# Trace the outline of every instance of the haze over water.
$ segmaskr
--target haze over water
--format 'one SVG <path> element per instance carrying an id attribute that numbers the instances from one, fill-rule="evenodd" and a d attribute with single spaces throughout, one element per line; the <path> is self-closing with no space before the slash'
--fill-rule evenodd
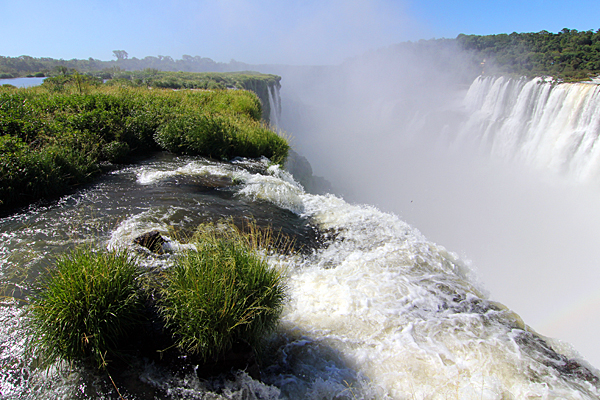
<path id="1" fill-rule="evenodd" d="M 529 154 L 519 148 L 519 138 L 513 148 L 500 145 L 509 132 L 526 137 L 535 133 L 520 133 L 535 122 L 526 114 L 519 120 L 517 99 L 519 92 L 494 104 L 490 86 L 474 85 L 471 92 L 479 90 L 483 96 L 477 106 L 468 104 L 467 94 L 470 84 L 462 84 L 453 71 L 433 68 L 430 59 L 417 60 L 407 55 L 401 60 L 390 51 L 378 57 L 372 54 L 352 63 L 325 78 L 295 80 L 291 73 L 282 80 L 284 126 L 290 131 L 297 146 L 309 159 L 317 175 L 325 176 L 350 200 L 372 204 L 395 213 L 421 231 L 431 240 L 471 261 L 471 266 L 492 299 L 504 303 L 523 317 L 525 322 L 541 333 L 571 343 L 591 364 L 600 365 L 600 352 L 595 339 L 599 327 L 600 299 L 596 283 L 600 277 L 600 263 L 597 256 L 597 239 L 600 235 L 599 181 L 596 174 L 582 175 L 582 171 L 598 171 L 597 165 L 580 161 L 594 158 L 587 153 L 575 154 L 570 167 L 548 168 L 566 157 L 572 157 L 567 147 L 580 140 L 570 132 L 587 132 L 592 141 L 598 134 L 598 123 L 571 128 L 564 122 L 548 122 L 549 115 L 537 130 L 539 137 L 564 134 L 565 153 L 544 164 L 538 160 L 552 157 L 548 145 L 535 138 L 526 143 Z M 521 107 L 542 109 L 548 107 L 548 114 L 559 113 L 537 97 Z M 494 130 L 482 123 L 486 119 L 506 122 Z M 593 100 L 584 101 L 591 107 L 599 101 L 596 94 Z M 563 105 L 567 116 L 573 103 Z M 315 82 L 314 86 L 300 85 L 302 81 Z"/>
<path id="2" fill-rule="evenodd" d="M 322 74 L 309 69 L 296 73 L 282 71 L 283 126 L 293 137 L 293 144 L 310 160 L 316 174 L 327 177 L 349 201 L 374 205 L 400 216 L 429 239 L 472 262 L 471 267 L 492 299 L 508 305 L 538 332 L 570 342 L 593 366 L 600 366 L 596 337 L 599 309 L 597 239 L 600 222 L 597 184 L 541 170 L 522 159 L 491 156 L 478 140 L 455 142 L 462 123 L 470 119 L 463 102 L 470 84 L 444 69 L 432 69 L 431 59 L 424 64 L 412 59 L 404 64 L 386 62 L 354 65 Z M 0 55 L 66 58 L 111 58 L 113 49 L 126 49 L 131 56 L 196 54 L 222 61 L 234 59 L 257 64 L 334 64 L 365 51 L 407 40 L 435 37 L 455 37 L 458 33 L 488 34 L 547 30 L 555 32 L 565 27 L 582 30 L 597 29 L 598 1 L 462 2 L 423 1 L 419 2 L 375 1 L 275 2 L 249 1 L 108 2 L 101 5 L 94 2 L 45 2 L 29 0 L 0 4 L 0 12 L 4 17 L 0 32 L 7 39 Z M 318 300 L 320 291 L 305 290 L 319 285 L 321 275 L 333 288 L 337 277 L 313 271 L 296 278 L 297 291 Z M 303 321 L 303 316 L 294 309 L 287 321 Z M 376 230 L 395 218 L 384 213 Z M 328 320 L 323 317 L 320 328 L 326 333 Z M 460 367 L 454 377 L 448 368 L 449 379 L 460 378 Z M 300 352 L 306 346 L 288 346 Z M 360 380 L 351 370 L 349 377 Z M 475 376 L 473 382 L 485 382 Z"/>

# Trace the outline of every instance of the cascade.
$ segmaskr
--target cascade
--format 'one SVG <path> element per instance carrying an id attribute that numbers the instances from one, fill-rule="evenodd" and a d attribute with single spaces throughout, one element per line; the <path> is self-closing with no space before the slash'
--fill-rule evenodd
<path id="1" fill-rule="evenodd" d="M 280 91 L 279 86 L 271 85 L 268 88 L 269 100 L 270 110 L 270 114 L 269 116 L 271 124 L 276 127 L 280 127 L 281 113 L 281 102 Z"/>
<path id="2" fill-rule="evenodd" d="M 571 180 L 583 182 L 600 179 L 600 147 L 597 143 L 600 132 L 600 86 L 592 83 L 569 83 L 557 84 L 542 78 L 516 80 L 503 77 L 479 77 L 471 85 L 464 102 L 468 117 L 459 134 L 460 139 L 475 140 L 488 151 L 503 158 L 516 159 L 534 167 L 551 171 L 565 176 Z"/>
<path id="3" fill-rule="evenodd" d="M 287 272 L 289 294 L 279 329 L 267 340 L 260 381 L 240 371 L 231 380 L 200 381 L 194 371 L 177 371 L 142 359 L 123 376 L 115 375 L 119 387 L 127 389 L 127 398 L 142 400 L 158 398 L 299 399 L 333 398 L 390 399 L 425 398 L 487 399 L 510 398 L 562 398 L 597 399 L 600 395 L 598 372 L 573 349 L 560 341 L 538 335 L 507 307 L 488 299 L 470 268 L 459 256 L 434 243 L 397 216 L 371 206 L 351 204 L 336 196 L 307 194 L 292 176 L 265 160 L 237 159 L 227 163 L 195 157 L 160 154 L 134 165 L 120 167 L 93 184 L 46 206 L 36 206 L 0 220 L 0 278 L 7 280 L 23 272 L 35 277 L 59 253 L 80 243 L 125 249 L 139 256 L 143 268 L 168 268 L 184 246 L 174 236 L 169 238 L 171 253 L 155 256 L 136 247 L 132 239 L 153 229 L 168 234 L 172 226 L 185 231 L 218 217 L 255 218 L 260 223 L 275 225 L 313 245 L 314 226 L 323 232 L 324 245 L 300 254 L 267 256 L 271 266 Z M 544 136 L 541 126 L 574 136 L 574 129 L 555 127 L 560 115 L 568 128 L 581 120 L 581 145 L 590 134 L 594 114 L 588 110 L 597 99 L 595 86 L 557 85 L 536 81 L 478 78 L 469 91 L 464 106 L 471 114 L 460 131 L 460 139 L 476 138 L 494 153 L 533 162 L 556 146 Z M 68 398 L 115 398 L 112 383 L 76 366 L 68 373 L 40 370 L 25 351 L 22 311 L 6 300 L 0 307 L 0 397 L 9 399 Z M 408 177 L 439 184 L 433 191 L 447 205 L 460 193 L 449 189 L 466 178 L 449 180 L 445 173 L 456 167 L 456 163 L 432 163 L 433 158 L 415 150 L 413 158 L 393 145 L 394 131 L 382 131 L 386 136 L 375 137 L 378 131 L 350 120 L 336 138 L 348 139 L 351 149 L 376 156 L 373 173 L 351 176 L 356 181 L 385 177 L 385 188 L 400 188 L 419 204 L 419 190 L 411 190 Z M 267 88 L 272 124 L 279 125 L 281 105 L 278 85 Z M 364 168 L 360 157 L 346 157 L 346 164 Z M 577 169 L 572 161 L 585 152 L 570 153 L 567 172 Z M 352 126 L 364 134 L 360 141 L 350 136 Z M 552 96 L 573 89 L 573 93 L 551 101 Z M 430 209 L 427 219 L 441 225 Z M 570 96 L 574 99 L 570 110 L 563 104 Z M 567 298 L 566 290 L 561 290 L 556 298 Z M 470 190 L 461 200 L 475 197 Z M 461 236 L 455 224 L 451 234 Z M 397 200 L 393 191 L 386 199 Z M 343 120 L 355 116 L 344 112 Z M 458 173 L 475 169 L 458 168 Z M 447 215 L 456 215 L 454 206 Z"/>

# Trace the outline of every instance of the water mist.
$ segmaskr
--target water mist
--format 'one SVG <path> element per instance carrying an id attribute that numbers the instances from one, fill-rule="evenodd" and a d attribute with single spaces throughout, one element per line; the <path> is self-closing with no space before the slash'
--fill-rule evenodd
<path id="1" fill-rule="evenodd" d="M 336 67 L 282 71 L 283 127 L 292 134 L 295 147 L 310 160 L 316 175 L 325 176 L 350 201 L 375 205 L 383 210 L 393 212 L 418 229 L 429 239 L 458 254 L 475 272 L 481 289 L 522 316 L 526 323 L 542 334 L 562 340 L 566 349 L 572 344 L 594 366 L 600 366 L 600 351 L 596 345 L 595 332 L 599 329 L 600 299 L 596 286 L 600 273 L 596 238 L 600 237 L 600 209 L 598 205 L 598 182 L 586 178 L 591 175 L 589 167 L 585 176 L 550 170 L 513 150 L 509 157 L 497 143 L 510 141 L 499 132 L 493 141 L 491 130 L 501 131 L 498 125 L 512 115 L 514 120 L 519 117 L 508 108 L 517 102 L 518 93 L 500 98 L 494 106 L 508 114 L 481 125 L 481 110 L 475 110 L 472 84 L 479 71 L 462 66 L 455 49 L 444 47 L 444 51 L 416 51 L 408 46 L 371 53 Z M 550 90 L 534 82 L 529 85 L 541 92 Z M 530 97 L 529 108 L 544 108 Z M 483 89 L 481 96 L 490 93 L 494 80 Z M 537 144 L 532 141 L 529 148 L 535 150 Z"/>

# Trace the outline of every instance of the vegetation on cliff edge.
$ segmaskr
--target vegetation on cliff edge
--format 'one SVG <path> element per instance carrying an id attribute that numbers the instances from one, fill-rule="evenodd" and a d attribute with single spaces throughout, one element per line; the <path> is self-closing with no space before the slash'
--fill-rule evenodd
<path id="1" fill-rule="evenodd" d="M 532 77 L 545 75 L 568 81 L 586 80 L 591 76 L 600 76 L 600 30 L 579 31 L 566 28 L 556 34 L 545 31 L 534 33 L 518 33 L 491 35 L 459 35 L 456 39 L 464 50 L 470 51 L 474 62 L 484 63 L 481 71 L 486 73 L 509 74 Z"/>
<path id="2" fill-rule="evenodd" d="M 289 146 L 287 141 L 269 128 L 261 119 L 262 112 L 261 103 L 255 94 L 244 90 L 191 90 L 179 91 L 103 85 L 87 78 L 75 76 L 71 81 L 59 83 L 50 81 L 39 87 L 24 89 L 0 88 L 0 208 L 27 204 L 36 200 L 61 194 L 73 187 L 88 181 L 100 172 L 102 163 L 117 163 L 127 161 L 130 156 L 159 150 L 224 159 L 229 159 L 236 156 L 255 157 L 265 156 L 277 163 L 285 162 Z"/>

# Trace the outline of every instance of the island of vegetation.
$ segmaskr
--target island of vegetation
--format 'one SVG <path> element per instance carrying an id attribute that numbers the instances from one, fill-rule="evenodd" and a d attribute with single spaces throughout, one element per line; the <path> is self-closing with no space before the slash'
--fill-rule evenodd
<path id="1" fill-rule="evenodd" d="M 102 83 L 99 79 L 76 73 L 49 78 L 39 87 L 20 89 L 5 86 L 0 88 L 0 210 L 28 204 L 38 200 L 60 195 L 81 184 L 89 181 L 100 173 L 104 164 L 125 162 L 133 157 L 164 149 L 178 154 L 198 155 L 225 160 L 238 156 L 255 158 L 265 156 L 275 163 L 283 163 L 287 157 L 289 146 L 286 140 L 271 129 L 262 118 L 263 110 L 260 99 L 252 91 L 219 89 L 203 90 L 182 90 L 148 89 L 148 81 L 123 79 Z M 238 75 L 223 77 L 223 86 L 235 85 L 244 78 Z M 249 82 L 263 82 L 265 89 L 272 76 L 257 76 Z M 181 83 L 193 80 L 181 77 Z"/>
<path id="2" fill-rule="evenodd" d="M 269 230 L 259 230 L 252 223 L 242 231 L 230 220 L 222 220 L 217 223 L 201 225 L 188 243 L 188 249 L 174 255 L 174 265 L 168 268 L 149 269 L 140 267 L 137 259 L 125 250 L 98 251 L 91 248 L 79 248 L 59 256 L 34 284 L 26 306 L 27 349 L 43 369 L 62 362 L 109 371 L 124 365 L 134 357 L 147 357 L 161 363 L 172 363 L 183 358 L 186 366 L 196 365 L 198 375 L 208 376 L 234 369 L 246 369 L 258 378 L 259 372 L 255 357 L 268 333 L 276 327 L 284 305 L 286 288 L 281 269 L 270 267 L 260 250 L 272 245 L 272 236 Z"/>

